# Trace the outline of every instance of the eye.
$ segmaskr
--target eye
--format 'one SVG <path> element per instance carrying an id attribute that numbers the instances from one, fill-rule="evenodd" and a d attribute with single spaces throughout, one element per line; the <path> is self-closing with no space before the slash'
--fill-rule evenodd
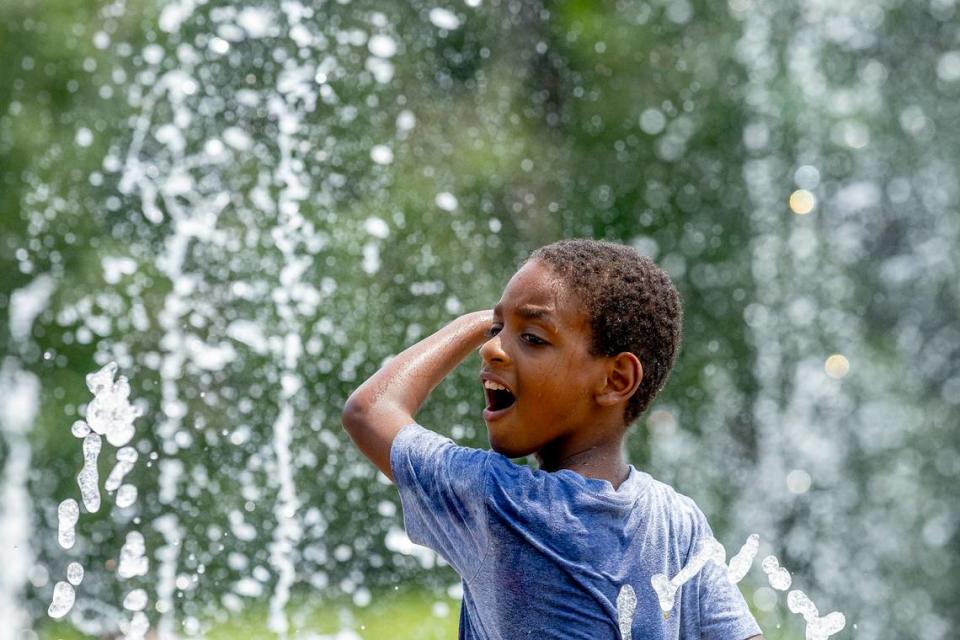
<path id="1" fill-rule="evenodd" d="M 532 334 L 527 333 L 522 335 L 527 338 L 529 343 L 535 345 L 543 345 L 547 344 L 547 342 Z"/>
<path id="2" fill-rule="evenodd" d="M 487 330 L 486 335 L 488 337 L 493 337 L 499 330 L 499 329 L 498 325 L 494 324 Z"/>

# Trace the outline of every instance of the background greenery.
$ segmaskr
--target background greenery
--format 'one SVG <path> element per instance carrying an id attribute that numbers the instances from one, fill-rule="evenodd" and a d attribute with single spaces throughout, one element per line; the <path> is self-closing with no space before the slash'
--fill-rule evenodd
<path id="1" fill-rule="evenodd" d="M 0 456 L 5 488 L 23 486 L 31 498 L 27 515 L 7 499 L 4 518 L 29 515 L 29 571 L 3 593 L 15 600 L 25 626 L 41 624 L 54 584 L 72 559 L 87 567 L 71 624 L 94 634 L 112 631 L 123 617 L 117 605 L 131 585 L 115 579 L 115 559 L 127 530 L 141 528 L 151 554 L 165 545 L 155 523 L 174 513 L 183 538 L 175 569 L 190 587 L 173 592 L 177 633 L 193 619 L 205 633 L 264 635 L 263 614 L 278 579 L 271 551 L 280 489 L 274 426 L 285 405 L 295 412 L 291 449 L 297 498 L 296 584 L 289 618 L 297 629 L 332 633 L 336 624 L 375 639 L 384 619 L 422 639 L 441 623 L 447 638 L 456 630 L 456 605 L 442 622 L 418 622 L 457 580 L 453 571 L 388 547 L 388 534 L 402 525 L 395 492 L 350 445 L 338 426 L 344 398 L 386 358 L 466 310 L 489 307 L 528 251 L 560 237 L 587 236 L 630 243 L 653 257 L 675 278 L 687 314 L 681 356 L 663 394 L 633 431 L 631 461 L 696 499 L 731 553 L 754 531 L 824 611 L 843 610 L 849 623 L 839 638 L 949 637 L 957 621 L 958 356 L 957 181 L 960 58 L 955 7 L 949 2 L 557 2 L 451 3 L 457 27 L 440 28 L 432 3 L 335 2 L 296 11 L 297 3 L 263 2 L 274 28 L 229 39 L 243 21 L 239 4 L 121 1 L 36 5 L 16 1 L 0 4 L 0 340 L 11 376 L 39 379 L 39 413 L 26 435 L 5 424 Z M 82 376 L 110 360 L 117 361 L 147 413 L 138 421 L 137 508 L 82 515 L 78 546 L 67 553 L 56 545 L 56 503 L 75 494 L 81 449 L 68 430 L 90 399 Z M 431 396 L 418 419 L 466 444 L 485 446 L 475 355 Z M 772 603 L 758 565 L 741 585 L 769 638 L 802 636 L 782 597 Z M 24 313 L 13 296 L 48 276 L 51 298 L 22 337 L 6 321 Z M 388 34 L 397 45 L 391 78 L 380 82 L 369 37 Z M 254 322 L 269 344 L 261 350 L 230 336 L 236 320 Z M 222 366 L 209 367 L 199 346 L 230 344 L 237 357 Z M 812 213 L 797 216 L 788 200 L 801 187 L 816 198 Z M 839 379 L 824 374 L 829 355 L 844 354 L 851 370 Z M 228 597 L 251 574 L 264 587 L 260 597 Z M 230 535 L 233 512 L 260 533 L 249 541 Z M 293 611 L 329 611 L 349 601 L 357 621 Z M 785 479 L 799 469 L 811 479 L 809 490 L 793 492 Z M 27 443 L 30 475 L 19 472 L 11 454 Z M 249 149 L 230 147 L 227 129 L 249 135 Z M 380 165 L 370 154 L 376 144 L 390 147 L 393 161 Z M 285 373 L 303 384 L 293 395 L 281 390 Z M 304 346 L 298 357 L 283 346 L 290 335 Z M 121 274 L 109 266 L 118 257 L 136 266 Z M 225 153 L 208 153 L 213 140 L 228 140 Z M 283 270 L 303 259 L 299 274 Z"/>

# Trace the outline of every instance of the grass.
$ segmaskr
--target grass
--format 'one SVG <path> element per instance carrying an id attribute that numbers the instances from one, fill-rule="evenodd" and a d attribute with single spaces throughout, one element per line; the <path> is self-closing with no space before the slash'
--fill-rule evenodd
<path id="1" fill-rule="evenodd" d="M 460 602 L 446 597 L 440 600 L 424 592 L 411 591 L 403 593 L 387 592 L 375 596 L 369 605 L 360 608 L 350 603 L 332 603 L 319 607 L 312 607 L 308 604 L 289 607 L 288 618 L 291 624 L 291 637 L 302 635 L 308 637 L 313 634 L 333 636 L 343 629 L 352 629 L 357 636 L 366 640 L 390 639 L 403 640 L 448 640 L 457 636 Z M 267 638 L 274 637 L 268 630 L 266 609 L 251 609 L 241 616 L 233 616 L 229 622 L 215 626 L 206 636 L 209 640 L 230 640 L 240 638 Z M 438 608 L 446 611 L 446 615 L 435 615 L 434 608 L 440 601 Z"/>
<path id="2" fill-rule="evenodd" d="M 286 610 L 290 625 L 289 638 L 324 636 L 334 637 L 339 631 L 348 629 L 364 640 L 449 640 L 457 637 L 460 606 L 459 601 L 448 598 L 439 599 L 425 592 L 417 591 L 400 592 L 390 591 L 373 596 L 370 605 L 359 607 L 348 601 L 333 602 L 318 606 L 306 602 L 292 605 Z M 268 609 L 265 603 L 252 606 L 242 612 L 231 614 L 224 622 L 214 622 L 203 636 L 209 640 L 246 640 L 276 638 L 267 625 Z M 81 634 L 66 622 L 43 622 L 37 629 L 39 640 L 86 640 L 94 637 Z"/>

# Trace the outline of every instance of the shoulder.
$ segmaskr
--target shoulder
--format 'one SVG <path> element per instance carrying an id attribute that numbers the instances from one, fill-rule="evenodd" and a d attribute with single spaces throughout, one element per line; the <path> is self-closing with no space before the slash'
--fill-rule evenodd
<path id="1" fill-rule="evenodd" d="M 694 499 L 687 495 L 682 493 L 670 485 L 655 478 L 651 478 L 650 484 L 651 490 L 651 494 L 660 502 L 678 514 L 682 514 L 691 517 L 703 514 Z"/>
<path id="2" fill-rule="evenodd" d="M 495 452 L 490 452 L 491 456 L 488 467 L 489 482 L 487 499 L 490 506 L 498 511 L 504 510 L 512 512 L 521 507 L 526 510 L 529 517 L 534 520 L 539 512 L 546 518 L 556 518 L 559 511 L 568 512 L 572 505 L 580 504 L 589 499 L 589 492 L 585 490 L 585 481 L 575 473 L 569 471 L 549 472 L 521 462 L 515 462 L 503 455 Z"/>
<path id="3" fill-rule="evenodd" d="M 651 508 L 657 511 L 664 519 L 672 535 L 678 537 L 682 547 L 687 547 L 694 539 L 706 534 L 711 535 L 705 514 L 697 504 L 693 498 L 678 491 L 670 485 L 654 478 L 651 483 Z"/>
<path id="4" fill-rule="evenodd" d="M 491 451 L 459 445 L 448 437 L 428 429 L 417 423 L 411 423 L 402 427 L 394 439 L 390 453 L 390 465 L 399 486 L 416 476 L 423 480 L 431 476 L 440 481 L 453 484 L 481 483 L 475 488 L 482 489 L 484 478 L 494 463 L 501 464 L 499 459 L 504 457 Z"/>
<path id="5" fill-rule="evenodd" d="M 476 448 L 459 445 L 450 438 L 446 436 L 426 428 L 418 423 L 412 422 L 402 427 L 394 439 L 391 449 L 391 461 L 396 462 L 397 458 L 410 458 L 426 462 L 435 461 L 437 456 L 454 457 L 465 463 L 484 463 L 491 452 Z"/>

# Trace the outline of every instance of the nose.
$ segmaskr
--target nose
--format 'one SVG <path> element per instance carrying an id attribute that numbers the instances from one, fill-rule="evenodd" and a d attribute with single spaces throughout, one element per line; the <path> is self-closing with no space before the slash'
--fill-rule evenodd
<path id="1" fill-rule="evenodd" d="M 509 361 L 509 357 L 503 349 L 500 334 L 499 332 L 497 335 L 490 338 L 480 347 L 479 352 L 482 359 L 485 363 L 492 363 L 496 362 L 501 364 Z"/>

